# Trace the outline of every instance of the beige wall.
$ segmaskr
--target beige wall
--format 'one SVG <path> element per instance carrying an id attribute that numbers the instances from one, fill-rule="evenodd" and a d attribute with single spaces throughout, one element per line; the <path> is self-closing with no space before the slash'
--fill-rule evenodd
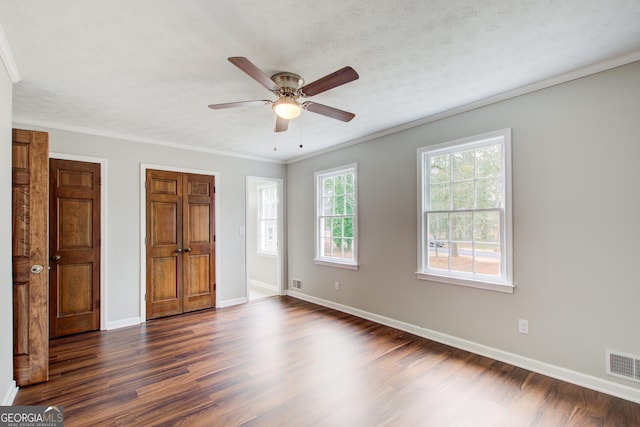
<path id="1" fill-rule="evenodd" d="M 12 203 L 11 182 L 12 149 L 11 144 L 12 90 L 12 83 L 0 59 L 0 233 L 1 237 L 0 242 L 0 341 L 3 345 L 0 345 L 0 405 L 6 405 L 11 404 L 12 397 L 15 390 L 15 384 L 13 380 L 13 346 L 12 287 L 11 242 L 11 207 Z"/>
<path id="2" fill-rule="evenodd" d="M 305 295 L 402 322 L 454 339 L 541 365 L 548 364 L 558 371 L 569 370 L 582 378 L 597 378 L 596 384 L 617 383 L 640 399 L 640 384 L 605 376 L 605 348 L 640 355 L 640 343 L 636 328 L 640 323 L 640 284 L 637 270 L 640 239 L 640 166 L 640 62 L 628 65 L 514 98 L 364 143 L 288 165 L 288 197 L 296 207 L 288 210 L 288 277 L 302 280 Z M 417 148 L 504 128 L 512 128 L 513 157 L 514 278 L 517 286 L 514 295 L 417 280 L 415 274 L 417 267 Z M 313 172 L 353 162 L 358 162 L 360 269 L 356 271 L 314 265 Z M 530 334 L 518 334 L 518 318 L 529 320 Z M 339 292 L 333 286 L 338 279 L 342 285 Z"/>

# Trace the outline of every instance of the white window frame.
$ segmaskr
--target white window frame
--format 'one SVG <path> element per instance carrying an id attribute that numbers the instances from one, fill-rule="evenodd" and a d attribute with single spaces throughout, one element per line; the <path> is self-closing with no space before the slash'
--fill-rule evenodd
<path id="1" fill-rule="evenodd" d="M 511 157 L 511 129 L 507 128 L 483 134 L 430 146 L 418 148 L 418 231 L 418 270 L 416 274 L 418 279 L 491 290 L 509 293 L 513 293 L 514 287 L 512 273 L 513 256 L 512 231 L 512 180 Z M 428 229 L 427 214 L 430 210 L 429 176 L 430 178 L 429 157 L 439 155 L 458 152 L 490 145 L 494 145 L 499 142 L 502 146 L 502 173 L 503 202 L 500 208 L 501 220 L 500 240 L 501 246 L 501 271 L 499 276 L 491 276 L 472 273 L 455 272 L 428 268 L 427 259 L 429 251 L 427 233 Z"/>
<path id="2" fill-rule="evenodd" d="M 275 183 L 265 185 L 261 185 L 257 187 L 258 191 L 258 213 L 257 226 L 258 236 L 257 253 L 260 255 L 273 256 L 277 256 L 278 238 L 278 220 L 277 216 L 278 202 L 277 184 Z M 263 207 L 264 200 L 263 199 L 263 195 L 265 191 L 273 191 L 275 194 L 275 199 L 273 202 L 272 210 L 274 213 L 275 217 L 271 218 L 272 217 L 267 218 L 263 217 L 264 210 Z M 270 221 L 274 223 L 273 234 L 273 238 L 275 241 L 275 247 L 271 250 L 265 248 L 263 244 L 266 242 L 266 236 L 262 235 L 264 230 L 262 226 L 265 221 Z"/>
<path id="3" fill-rule="evenodd" d="M 314 261 L 317 265 L 321 265 L 356 270 L 358 269 L 358 249 L 359 245 L 358 238 L 358 178 L 357 163 L 345 165 L 330 169 L 315 172 L 315 229 L 314 233 L 315 239 L 315 256 Z M 322 239 L 321 220 L 324 215 L 322 213 L 322 180 L 326 178 L 349 174 L 353 172 L 354 180 L 354 203 L 353 226 L 353 259 L 322 256 Z"/>

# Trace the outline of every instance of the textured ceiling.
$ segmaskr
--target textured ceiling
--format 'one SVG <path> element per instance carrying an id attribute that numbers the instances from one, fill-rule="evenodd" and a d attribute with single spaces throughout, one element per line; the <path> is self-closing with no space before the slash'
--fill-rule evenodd
<path id="1" fill-rule="evenodd" d="M 201 150 L 226 152 L 284 161 L 348 142 L 523 86 L 587 66 L 640 51 L 640 0 L 548 0 L 526 1 L 500 0 L 368 0 L 277 1 L 250 0 L 226 1 L 200 0 L 62 0 L 0 0 L 0 22 L 22 80 L 14 86 L 14 121 L 124 136 L 132 139 L 193 146 Z M 263 106 L 214 111 L 207 108 L 208 104 L 258 99 L 275 99 L 268 91 L 227 61 L 229 56 L 245 56 L 269 75 L 283 70 L 298 73 L 309 83 L 348 64 L 358 71 L 361 79 L 310 98 L 317 102 L 356 113 L 355 119 L 347 124 L 308 112 L 291 122 L 288 133 L 273 134 L 274 117 L 270 107 Z"/>

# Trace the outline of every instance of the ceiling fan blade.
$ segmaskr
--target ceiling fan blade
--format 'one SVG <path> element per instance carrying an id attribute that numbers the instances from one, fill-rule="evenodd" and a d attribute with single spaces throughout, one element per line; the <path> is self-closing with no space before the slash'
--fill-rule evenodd
<path id="1" fill-rule="evenodd" d="M 236 66 L 248 75 L 266 88 L 272 92 L 278 93 L 281 89 L 273 80 L 254 64 L 245 57 L 229 57 L 227 60 Z"/>
<path id="2" fill-rule="evenodd" d="M 349 112 L 325 105 L 309 101 L 302 104 L 303 108 L 311 112 L 319 114 L 335 119 L 345 122 L 349 122 L 355 117 L 354 113 Z"/>
<path id="3" fill-rule="evenodd" d="M 360 77 L 352 67 L 348 66 L 341 69 L 321 78 L 302 87 L 300 90 L 304 97 L 312 96 L 339 86 L 358 79 Z"/>
<path id="4" fill-rule="evenodd" d="M 266 100 L 252 100 L 250 101 L 233 102 L 229 103 L 215 104 L 208 105 L 208 108 L 215 110 L 231 108 L 247 106 L 267 105 L 272 104 L 272 101 Z"/>
<path id="5" fill-rule="evenodd" d="M 289 120 L 285 119 L 282 118 L 276 115 L 276 119 L 274 132 L 282 132 L 287 131 L 289 122 Z"/>

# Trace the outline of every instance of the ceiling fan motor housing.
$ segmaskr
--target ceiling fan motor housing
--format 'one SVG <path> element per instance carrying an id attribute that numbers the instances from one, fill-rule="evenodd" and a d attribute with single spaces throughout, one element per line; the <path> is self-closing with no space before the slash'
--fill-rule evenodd
<path id="1" fill-rule="evenodd" d="M 281 72 L 273 75 L 271 78 L 281 89 L 281 94 L 290 96 L 299 97 L 299 90 L 304 84 L 304 80 L 298 75 L 293 73 L 285 72 Z"/>

